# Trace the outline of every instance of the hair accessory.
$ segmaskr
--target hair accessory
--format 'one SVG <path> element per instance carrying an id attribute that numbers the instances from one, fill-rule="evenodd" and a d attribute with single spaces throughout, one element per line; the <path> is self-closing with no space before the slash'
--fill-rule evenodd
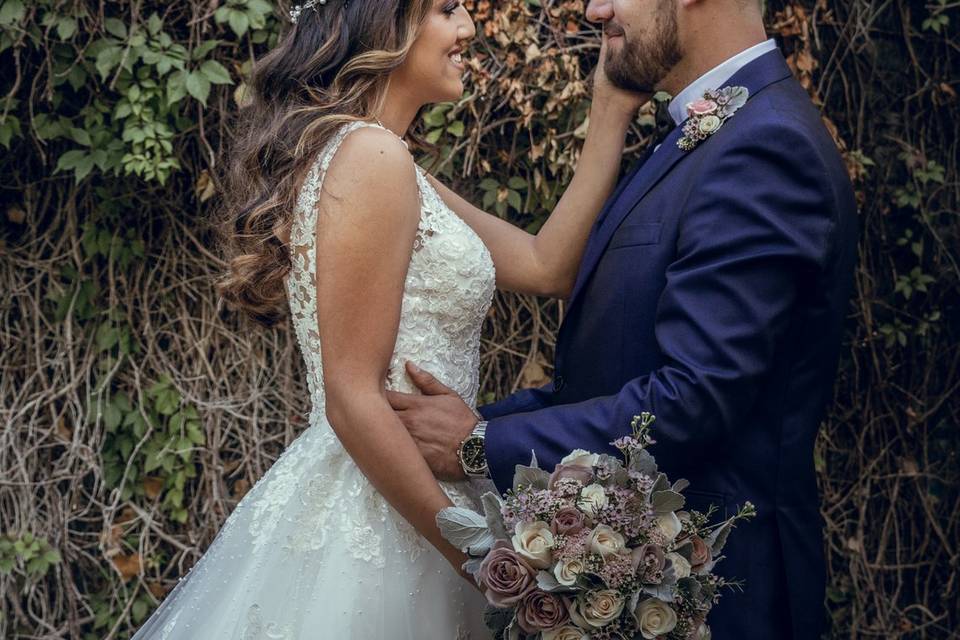
<path id="1" fill-rule="evenodd" d="M 304 10 L 313 8 L 315 11 L 317 6 L 323 6 L 327 4 L 327 0 L 308 0 L 302 5 L 296 5 L 289 11 L 290 18 L 293 24 L 297 24 L 300 16 Z"/>

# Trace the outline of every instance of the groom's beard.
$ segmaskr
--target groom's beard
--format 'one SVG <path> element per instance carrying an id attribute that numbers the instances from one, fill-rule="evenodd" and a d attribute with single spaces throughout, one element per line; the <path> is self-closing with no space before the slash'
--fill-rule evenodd
<path id="1" fill-rule="evenodd" d="M 619 52 L 609 50 L 605 64 L 606 74 L 613 84 L 624 90 L 641 93 L 652 93 L 656 91 L 660 83 L 682 58 L 683 53 L 679 38 L 676 9 L 673 0 L 660 0 L 657 9 L 653 28 L 635 38 L 628 38 L 620 25 L 608 23 L 605 28 L 609 35 L 624 35 L 623 46 Z"/>

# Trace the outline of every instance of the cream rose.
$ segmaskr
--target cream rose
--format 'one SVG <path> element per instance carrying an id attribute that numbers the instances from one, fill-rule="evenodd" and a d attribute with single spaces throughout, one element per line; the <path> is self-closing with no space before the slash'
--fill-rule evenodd
<path id="1" fill-rule="evenodd" d="M 715 115 L 706 115 L 701 118 L 698 128 L 701 133 L 709 134 L 717 130 L 721 124 L 720 118 Z"/>
<path id="2" fill-rule="evenodd" d="M 712 633 L 709 627 L 705 623 L 701 623 L 697 628 L 693 635 L 694 640 L 711 640 L 712 636 Z"/>
<path id="3" fill-rule="evenodd" d="M 517 523 L 512 542 L 515 552 L 533 567 L 546 570 L 552 562 L 551 551 L 555 543 L 553 534 L 548 523 L 540 521 Z"/>
<path id="4" fill-rule="evenodd" d="M 595 466 L 599 458 L 598 454 L 595 454 L 582 449 L 576 449 L 560 460 L 560 464 L 571 466 L 591 467 Z"/>
<path id="5" fill-rule="evenodd" d="M 681 555 L 672 551 L 665 556 L 672 564 L 675 576 L 678 579 L 689 577 L 691 573 L 691 566 L 688 560 Z"/>
<path id="6" fill-rule="evenodd" d="M 673 542 L 681 531 L 682 525 L 678 517 L 674 512 L 668 513 L 657 516 L 655 523 L 660 532 L 664 535 L 666 544 Z"/>
<path id="7" fill-rule="evenodd" d="M 561 561 L 554 567 L 554 575 L 560 584 L 566 586 L 571 586 L 575 583 L 577 578 L 584 570 L 584 564 L 581 560 L 573 558 Z"/>
<path id="8" fill-rule="evenodd" d="M 589 636 L 584 631 L 573 625 L 563 625 L 563 626 L 548 630 L 542 632 L 542 640 L 588 640 Z"/>
<path id="9" fill-rule="evenodd" d="M 647 640 L 652 640 L 669 633 L 676 627 L 677 621 L 676 613 L 668 604 L 656 598 L 651 598 L 641 602 L 636 609 L 635 614 L 639 624 L 642 636 Z"/>
<path id="10" fill-rule="evenodd" d="M 625 552 L 625 540 L 623 536 L 606 525 L 597 525 L 591 532 L 588 538 L 588 543 L 590 550 L 603 556 L 616 555 Z"/>
<path id="11" fill-rule="evenodd" d="M 570 606 L 570 617 L 579 626 L 585 628 L 601 628 L 619 617 L 623 610 L 624 604 L 624 599 L 617 591 L 610 589 L 587 592 L 576 599 Z"/>
<path id="12" fill-rule="evenodd" d="M 596 517 L 597 512 L 608 504 L 608 499 L 602 486 L 597 484 L 590 484 L 582 490 L 578 504 L 582 511 L 591 517 Z"/>

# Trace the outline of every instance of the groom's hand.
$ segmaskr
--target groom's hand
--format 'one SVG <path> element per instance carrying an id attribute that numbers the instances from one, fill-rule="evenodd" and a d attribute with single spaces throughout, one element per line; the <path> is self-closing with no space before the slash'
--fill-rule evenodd
<path id="1" fill-rule="evenodd" d="M 423 395 L 418 395 L 387 391 L 387 399 L 415 441 L 428 464 L 437 478 L 446 481 L 462 480 L 466 478 L 459 462 L 457 454 L 460 443 L 470 434 L 478 421 L 477 416 L 456 393 L 438 381 L 429 373 L 408 362 L 406 367 L 407 373 Z"/>

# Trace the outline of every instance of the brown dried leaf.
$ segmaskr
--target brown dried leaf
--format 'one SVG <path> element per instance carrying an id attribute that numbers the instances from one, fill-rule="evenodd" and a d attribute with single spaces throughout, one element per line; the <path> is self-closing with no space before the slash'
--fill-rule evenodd
<path id="1" fill-rule="evenodd" d="M 124 580 L 128 580 L 139 575 L 142 570 L 143 564 L 142 557 L 138 554 L 126 555 L 118 554 L 111 559 L 115 568 Z"/>

